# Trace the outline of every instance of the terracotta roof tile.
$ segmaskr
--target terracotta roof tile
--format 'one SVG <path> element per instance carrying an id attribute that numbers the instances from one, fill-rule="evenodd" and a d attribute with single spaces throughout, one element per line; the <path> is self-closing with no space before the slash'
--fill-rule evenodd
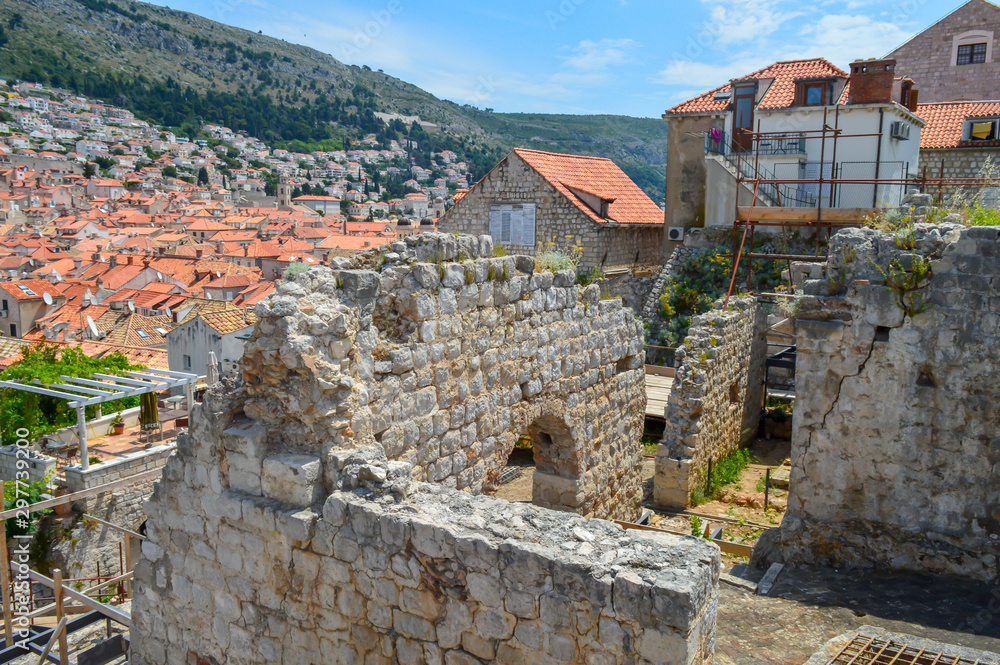
<path id="1" fill-rule="evenodd" d="M 979 101 L 977 102 L 948 102 L 924 104 L 918 104 L 917 115 L 928 122 L 921 132 L 921 149 L 938 149 L 959 147 L 962 142 L 964 120 L 976 118 L 1000 118 L 1000 101 Z M 991 146 L 994 142 L 983 142 Z"/>
<path id="2" fill-rule="evenodd" d="M 830 77 L 848 78 L 849 74 L 822 58 L 778 62 L 739 78 L 671 108 L 667 110 L 666 115 L 723 113 L 727 110 L 732 100 L 730 94 L 723 99 L 716 99 L 718 94 L 724 92 L 732 92 L 732 82 L 744 81 L 774 79 L 758 106 L 761 109 L 778 109 L 792 106 L 795 95 L 795 82 L 800 79 Z"/>
<path id="3" fill-rule="evenodd" d="M 594 222 L 603 224 L 610 221 L 625 224 L 664 224 L 664 213 L 611 159 L 552 153 L 518 148 L 513 151 Z M 610 201 L 607 219 L 603 218 L 574 193 L 572 189 L 589 193 Z"/>

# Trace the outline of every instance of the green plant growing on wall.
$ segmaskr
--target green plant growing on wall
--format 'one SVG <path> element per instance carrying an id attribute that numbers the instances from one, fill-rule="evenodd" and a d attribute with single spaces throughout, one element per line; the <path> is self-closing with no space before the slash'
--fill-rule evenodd
<path id="1" fill-rule="evenodd" d="M 25 500 L 29 506 L 45 500 L 45 496 L 49 490 L 48 485 L 54 475 L 54 471 L 44 478 L 33 482 L 20 484 L 8 481 L 4 483 L 4 510 L 9 510 L 18 507 L 18 500 Z M 12 517 L 6 521 L 6 532 L 8 538 L 31 534 L 37 532 L 37 526 L 41 518 L 52 512 L 49 508 L 32 513 L 25 524 L 23 518 Z"/>
<path id="2" fill-rule="evenodd" d="M 475 271 L 472 267 L 467 267 L 465 271 L 465 281 L 466 285 L 473 285 L 475 282 Z"/>
<path id="3" fill-rule="evenodd" d="M 703 534 L 703 526 L 701 520 L 698 516 L 692 516 L 690 522 L 691 535 L 695 537 L 701 538 Z"/>
<path id="4" fill-rule="evenodd" d="M 884 269 L 876 264 L 875 265 L 882 276 L 889 291 L 893 294 L 896 305 L 906 314 L 913 317 L 928 310 L 932 306 L 924 294 L 917 292 L 922 288 L 933 278 L 932 264 L 930 260 L 920 255 L 914 255 L 912 269 L 907 270 L 898 258 L 892 260 Z"/>

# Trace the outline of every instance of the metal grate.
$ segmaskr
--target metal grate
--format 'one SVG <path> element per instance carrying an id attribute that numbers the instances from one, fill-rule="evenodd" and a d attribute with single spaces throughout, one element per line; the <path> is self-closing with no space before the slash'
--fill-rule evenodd
<path id="1" fill-rule="evenodd" d="M 991 665 L 986 662 L 926 649 L 913 647 L 902 643 L 859 635 L 852 640 L 828 665 Z"/>

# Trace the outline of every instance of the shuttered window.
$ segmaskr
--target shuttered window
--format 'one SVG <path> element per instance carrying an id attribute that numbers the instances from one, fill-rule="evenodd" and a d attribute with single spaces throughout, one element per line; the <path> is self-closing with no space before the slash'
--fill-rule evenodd
<path id="1" fill-rule="evenodd" d="M 504 245 L 535 247 L 536 204 L 500 204 L 491 206 L 490 213 L 490 234 L 494 241 Z"/>

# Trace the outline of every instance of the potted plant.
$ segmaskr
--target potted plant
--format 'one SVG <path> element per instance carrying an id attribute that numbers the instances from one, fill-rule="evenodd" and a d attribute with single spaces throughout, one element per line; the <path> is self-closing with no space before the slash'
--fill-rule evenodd
<path id="1" fill-rule="evenodd" d="M 114 435 L 121 435 L 124 430 L 124 421 L 120 413 L 116 413 L 114 417 L 110 422 L 110 426 Z"/>

